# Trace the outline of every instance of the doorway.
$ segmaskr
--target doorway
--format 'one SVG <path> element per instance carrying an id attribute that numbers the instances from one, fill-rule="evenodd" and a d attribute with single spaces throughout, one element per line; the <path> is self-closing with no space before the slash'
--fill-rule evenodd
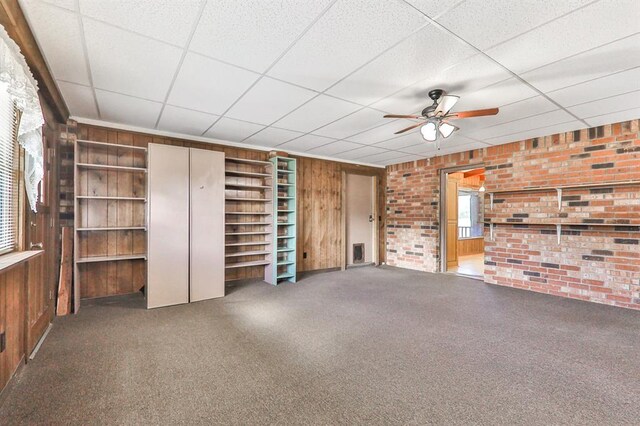
<path id="1" fill-rule="evenodd" d="M 479 279 L 483 279 L 484 273 L 484 189 L 485 171 L 483 167 L 459 168 L 443 170 L 441 176 L 442 181 L 441 202 L 441 240 L 442 254 L 441 271 Z"/>
<path id="2" fill-rule="evenodd" d="M 346 267 L 351 267 L 377 264 L 376 226 L 375 183 L 375 177 L 371 176 L 347 173 L 345 177 L 346 190 L 345 195 L 345 258 Z"/>

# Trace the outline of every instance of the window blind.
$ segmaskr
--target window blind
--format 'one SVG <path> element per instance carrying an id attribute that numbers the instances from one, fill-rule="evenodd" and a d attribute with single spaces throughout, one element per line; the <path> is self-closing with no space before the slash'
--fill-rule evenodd
<path id="1" fill-rule="evenodd" d="M 18 203 L 17 182 L 17 147 L 16 136 L 17 126 L 14 105 L 12 100 L 7 95 L 0 97 L 0 254 L 13 250 L 16 246 L 17 230 Z"/>

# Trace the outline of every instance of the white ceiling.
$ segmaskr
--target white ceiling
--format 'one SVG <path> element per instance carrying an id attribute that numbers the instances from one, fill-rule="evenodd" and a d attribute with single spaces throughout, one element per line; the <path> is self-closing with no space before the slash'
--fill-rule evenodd
<path id="1" fill-rule="evenodd" d="M 156 131 L 242 144 L 376 165 L 385 165 L 498 144 L 640 117 L 640 2 L 636 0 L 124 0 L 21 0 L 22 7 L 73 117 L 81 121 L 108 122 Z M 462 96 L 454 111 L 493 107 L 502 109 L 497 116 L 457 121 L 461 130 L 441 144 L 441 151 L 423 141 L 417 130 L 398 136 L 392 133 L 413 123 L 407 120 L 382 119 L 384 113 L 413 114 L 431 103 L 425 94 L 435 87 Z"/>

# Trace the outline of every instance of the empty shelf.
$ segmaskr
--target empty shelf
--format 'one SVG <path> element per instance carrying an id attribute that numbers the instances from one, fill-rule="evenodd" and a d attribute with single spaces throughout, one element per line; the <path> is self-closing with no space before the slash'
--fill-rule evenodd
<path id="1" fill-rule="evenodd" d="M 148 169 L 140 167 L 123 166 L 107 165 L 98 164 L 80 163 L 75 164 L 80 168 L 91 169 L 99 169 L 119 171 L 142 172 L 146 173 Z"/>
<path id="2" fill-rule="evenodd" d="M 226 211 L 225 214 L 228 215 L 271 215 L 271 212 L 234 212 Z"/>
<path id="3" fill-rule="evenodd" d="M 268 235 L 272 233 L 270 232 L 234 232 L 230 233 L 225 233 L 226 236 L 234 236 L 253 235 Z"/>
<path id="4" fill-rule="evenodd" d="M 75 263 L 82 263 L 105 262 L 113 261 L 134 260 L 146 260 L 147 256 L 142 254 L 140 255 L 127 255 L 105 256 L 101 256 L 81 258 L 77 259 Z"/>
<path id="5" fill-rule="evenodd" d="M 295 171 L 281 169 L 277 169 L 277 172 L 280 173 L 295 173 Z"/>
<path id="6" fill-rule="evenodd" d="M 269 225 L 272 223 L 270 222 L 228 222 L 224 225 L 229 226 L 250 226 Z"/>
<path id="7" fill-rule="evenodd" d="M 277 210 L 278 213 L 290 213 L 296 211 L 294 210 Z"/>
<path id="8" fill-rule="evenodd" d="M 228 197 L 224 199 L 227 201 L 238 201 L 257 202 L 271 202 L 271 199 L 253 198 L 246 198 L 232 197 Z"/>
<path id="9" fill-rule="evenodd" d="M 295 223 L 279 222 L 276 224 L 279 226 L 291 226 L 295 225 Z"/>
<path id="10" fill-rule="evenodd" d="M 116 144 L 110 143 L 101 142 L 86 140 L 77 140 L 76 142 L 79 144 L 88 145 L 92 145 L 98 147 L 102 147 L 106 148 L 111 147 L 129 149 L 143 151 L 147 151 L 147 147 L 142 147 L 127 145 Z"/>
<path id="11" fill-rule="evenodd" d="M 249 242 L 244 242 L 228 243 L 224 245 L 227 247 L 232 247 L 251 246 L 256 246 L 267 245 L 271 244 L 270 242 L 266 241 L 253 241 Z"/>
<path id="12" fill-rule="evenodd" d="M 290 236 L 284 235 L 282 236 L 277 236 L 278 239 L 288 239 L 295 238 L 294 236 Z"/>
<path id="13" fill-rule="evenodd" d="M 146 232 L 146 227 L 142 226 L 117 226 L 115 227 L 90 227 L 78 228 L 75 230 L 80 231 L 102 231 L 123 230 L 145 230 Z"/>
<path id="14" fill-rule="evenodd" d="M 292 278 L 294 277 L 294 274 L 280 274 L 282 275 L 278 275 L 277 278 L 279 280 L 283 279 Z"/>
<path id="15" fill-rule="evenodd" d="M 282 249 L 277 249 L 277 251 L 278 253 L 291 252 L 295 250 L 296 249 L 290 248 L 280 248 Z"/>
<path id="16" fill-rule="evenodd" d="M 243 262 L 233 263 L 225 265 L 226 270 L 227 269 L 236 268 L 247 267 L 258 266 L 267 265 L 271 263 L 271 262 L 264 260 L 260 260 L 258 261 L 253 261 Z"/>
<path id="17" fill-rule="evenodd" d="M 142 197 L 130 197 L 108 196 L 78 196 L 75 198 L 82 199 L 86 199 L 107 200 L 116 200 L 137 201 L 146 201 L 146 198 Z"/>
<path id="18" fill-rule="evenodd" d="M 249 256 L 266 255 L 272 253 L 269 251 L 263 251 L 257 250 L 255 251 L 243 251 L 232 253 L 226 254 L 225 257 L 234 257 Z"/>
<path id="19" fill-rule="evenodd" d="M 267 173 L 250 172 L 233 170 L 225 170 L 225 174 L 228 175 L 238 176 L 253 177 L 259 178 L 264 177 L 271 177 L 271 174 Z"/>
<path id="20" fill-rule="evenodd" d="M 295 263 L 294 261 L 282 261 L 284 262 L 279 262 L 278 261 L 277 266 L 284 266 L 296 264 Z"/>
<path id="21" fill-rule="evenodd" d="M 254 185 L 235 183 L 225 183 L 225 186 L 228 187 L 236 188 L 253 189 L 258 190 L 271 189 L 271 186 L 259 185 Z"/>
<path id="22" fill-rule="evenodd" d="M 288 183 L 277 183 L 278 186 L 293 186 L 296 184 Z"/>
<path id="23" fill-rule="evenodd" d="M 231 157 L 226 157 L 225 160 L 228 161 L 239 163 L 253 164 L 258 165 L 269 166 L 272 164 L 271 163 L 267 161 L 255 160 L 239 158 Z"/>

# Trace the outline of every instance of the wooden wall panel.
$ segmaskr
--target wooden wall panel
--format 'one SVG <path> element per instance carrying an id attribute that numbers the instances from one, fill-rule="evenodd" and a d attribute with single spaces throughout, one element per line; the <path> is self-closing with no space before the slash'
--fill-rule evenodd
<path id="1" fill-rule="evenodd" d="M 465 256 L 475 254 L 479 254 L 484 253 L 484 236 L 479 238 L 459 239 L 457 243 L 458 249 L 458 256 Z"/>
<path id="2" fill-rule="evenodd" d="M 312 158 L 295 156 L 298 161 L 297 178 L 298 215 L 297 220 L 298 244 L 297 251 L 299 272 L 341 267 L 342 257 L 342 239 L 341 230 L 343 225 L 341 215 L 342 171 L 377 176 L 378 188 L 379 243 L 380 262 L 385 260 L 385 169 L 369 167 Z M 150 142 L 225 152 L 226 156 L 259 160 L 268 160 L 268 152 L 252 150 L 208 143 L 183 140 L 87 125 L 78 123 L 77 138 L 98 141 L 146 147 Z M 127 262 L 110 265 L 102 272 L 103 276 L 83 277 L 83 283 L 96 282 L 94 288 L 82 288 L 82 297 L 94 297 L 138 291 L 146 280 L 143 270 L 138 270 L 140 262 L 131 261 L 128 267 L 120 267 Z M 226 271 L 226 279 L 263 278 L 264 268 L 260 267 L 231 269 Z M 123 250 L 144 251 L 143 241 L 135 232 L 123 246 L 123 241 L 108 242 L 108 250 Z M 118 183 L 117 195 L 124 195 L 123 191 L 132 191 L 135 195 L 145 187 L 140 182 L 128 181 L 124 184 Z M 254 192 L 236 191 L 235 195 L 244 197 L 257 196 Z M 108 193 L 113 196 L 112 180 L 106 175 Z M 143 165 L 144 158 L 135 158 L 133 165 Z M 119 211 L 119 215 L 132 214 L 135 219 L 140 213 Z M 263 208 L 262 203 L 255 203 L 255 212 Z M 75 212 L 85 219 L 86 212 L 82 210 Z M 260 259 L 247 257 L 243 261 Z M 123 158 L 116 165 L 124 165 Z M 83 180 L 78 185 L 88 185 Z"/>

